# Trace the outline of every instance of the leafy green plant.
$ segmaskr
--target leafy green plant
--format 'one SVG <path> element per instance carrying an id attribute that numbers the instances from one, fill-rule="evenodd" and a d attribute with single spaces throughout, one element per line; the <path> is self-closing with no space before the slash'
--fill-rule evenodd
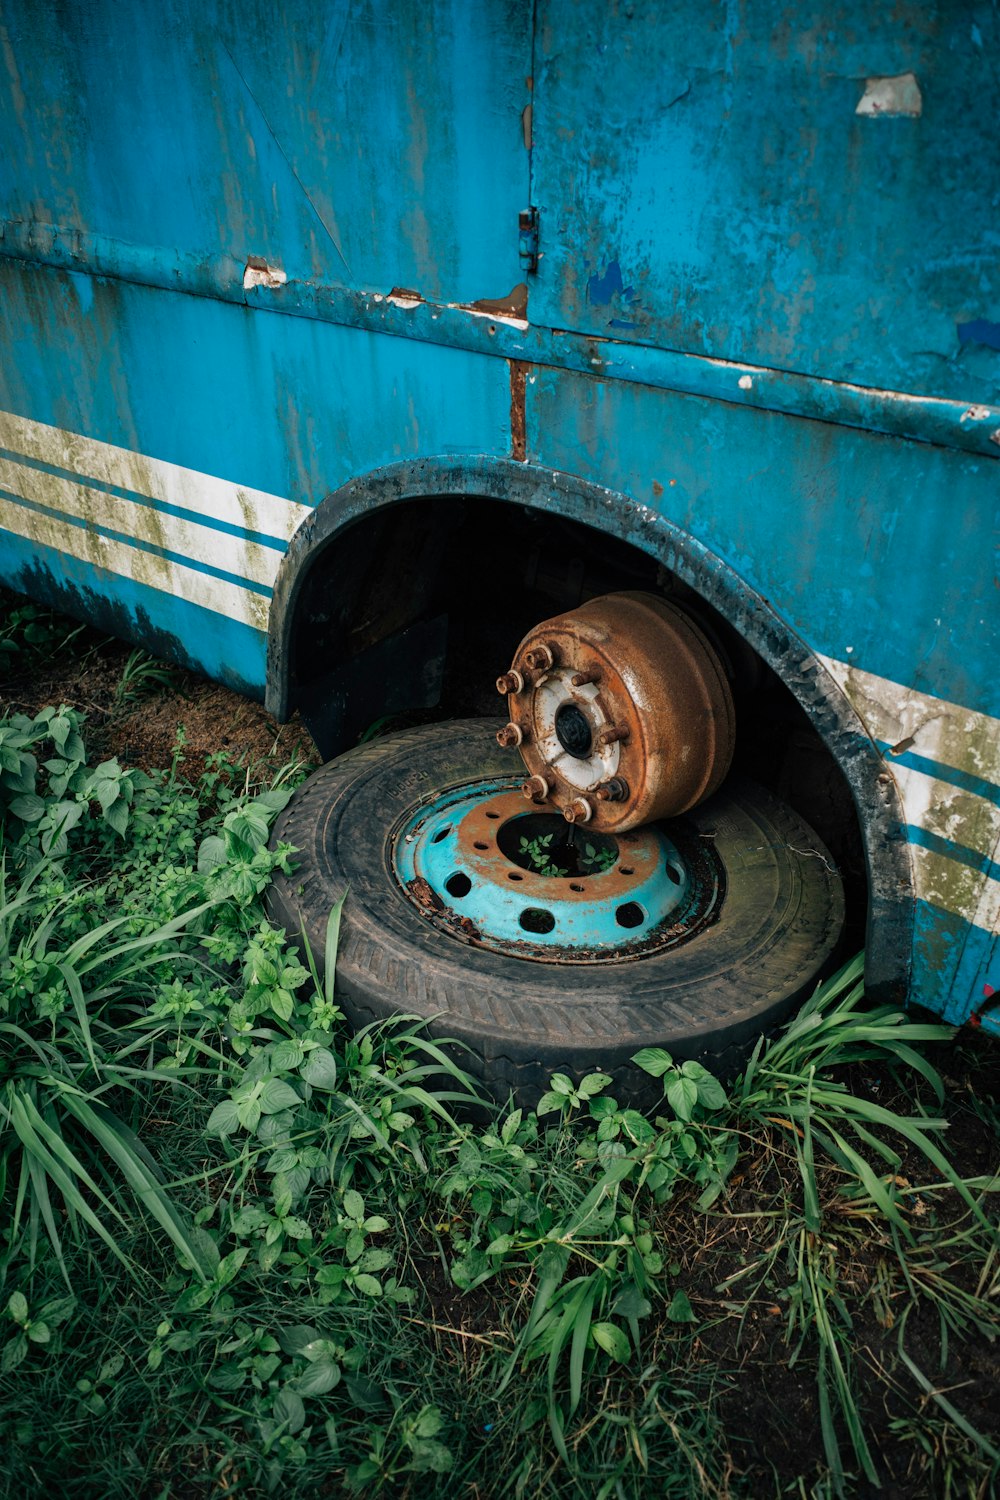
<path id="1" fill-rule="evenodd" d="M 156 692 L 176 691 L 178 679 L 177 670 L 160 661 L 141 648 L 134 648 L 126 660 L 114 693 L 113 712 L 124 712 L 133 709 L 136 705 Z"/>
<path id="2" fill-rule="evenodd" d="M 584 843 L 583 849 L 578 854 L 578 859 L 581 870 L 590 872 L 603 873 L 612 867 L 617 859 L 617 852 L 611 847 L 596 848 L 590 841 Z"/>
<path id="3" fill-rule="evenodd" d="M 544 876 L 560 877 L 568 875 L 568 869 L 555 865 L 549 851 L 552 844 L 554 835 L 548 834 L 529 839 L 522 835 L 519 839 L 519 853 L 527 862 L 527 867 Z"/>
<path id="4" fill-rule="evenodd" d="M 74 1304 L 74 1297 L 60 1297 L 43 1302 L 32 1315 L 27 1297 L 20 1291 L 14 1291 L 8 1299 L 6 1311 L 14 1326 L 13 1336 L 8 1338 L 0 1351 L 0 1372 L 5 1374 L 15 1369 L 26 1357 L 32 1344 L 45 1346 L 50 1343 L 53 1333 L 71 1314 Z"/>
<path id="5" fill-rule="evenodd" d="M 20 656 L 33 660 L 54 655 L 66 649 L 85 627 L 70 621 L 64 616 L 35 603 L 26 602 L 11 609 L 0 624 L 0 658 L 9 662 Z"/>

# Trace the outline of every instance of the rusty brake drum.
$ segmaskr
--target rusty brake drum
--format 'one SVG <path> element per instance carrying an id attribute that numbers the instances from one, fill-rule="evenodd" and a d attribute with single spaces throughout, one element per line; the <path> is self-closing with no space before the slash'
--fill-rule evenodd
<path id="1" fill-rule="evenodd" d="M 723 781 L 733 758 L 735 715 L 731 691 L 719 658 L 698 626 L 679 609 L 652 594 L 628 592 L 601 596 L 537 626 L 519 644 L 510 670 L 497 680 L 498 691 L 508 694 L 510 723 L 497 734 L 500 745 L 518 748 L 528 772 L 524 796 L 562 811 L 568 822 L 582 822 L 600 832 L 625 831 L 659 818 L 678 816 L 711 795 Z"/>

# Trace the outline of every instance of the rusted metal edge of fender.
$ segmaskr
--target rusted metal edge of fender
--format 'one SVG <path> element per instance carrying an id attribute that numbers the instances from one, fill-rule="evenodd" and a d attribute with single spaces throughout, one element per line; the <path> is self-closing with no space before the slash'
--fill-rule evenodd
<path id="1" fill-rule="evenodd" d="M 169 263 L 161 250 L 36 223 L 0 221 L 0 258 L 211 298 L 262 310 L 298 316 L 537 365 L 548 366 L 807 419 L 826 422 L 1000 458 L 1000 407 L 854 385 L 821 377 L 533 325 L 523 319 L 464 306 L 427 302 L 415 291 L 404 296 L 291 279 L 281 281 L 279 269 L 264 283 L 246 275 L 246 267 L 257 257 L 212 259 L 175 254 Z"/>
<path id="2" fill-rule="evenodd" d="M 900 1004 L 909 988 L 914 902 L 911 860 L 900 794 L 880 752 L 853 706 L 821 660 L 763 598 L 722 559 L 667 518 L 626 495 L 550 468 L 485 455 L 399 462 L 357 478 L 325 497 L 298 529 L 279 568 L 273 596 L 267 672 L 267 708 L 280 719 L 289 709 L 287 667 L 297 602 L 304 578 L 319 555 L 351 525 L 385 507 L 412 499 L 479 496 L 566 516 L 636 545 L 686 582 L 733 625 L 785 682 L 819 732 L 849 784 L 862 830 L 869 881 L 869 916 L 866 943 L 866 984 L 872 997 Z"/>

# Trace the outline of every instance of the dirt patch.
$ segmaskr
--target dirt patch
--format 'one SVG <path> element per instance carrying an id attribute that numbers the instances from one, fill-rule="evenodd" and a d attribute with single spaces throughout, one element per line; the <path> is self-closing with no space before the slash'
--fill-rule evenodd
<path id="1" fill-rule="evenodd" d="M 261 705 L 189 671 L 162 663 L 122 642 L 45 611 L 40 613 L 38 630 L 46 632 L 36 647 L 24 639 L 23 631 L 14 636 L 14 647 L 0 656 L 0 711 L 36 715 L 43 707 L 67 704 L 88 716 L 85 737 L 91 761 L 115 757 L 123 764 L 147 770 L 170 766 L 182 727 L 184 755 L 190 775 L 198 775 L 207 757 L 223 750 L 234 762 L 278 768 L 291 759 L 317 767 L 321 761 L 306 728 L 297 717 L 280 726 Z M 0 590 L 0 617 L 23 605 L 17 596 Z"/>

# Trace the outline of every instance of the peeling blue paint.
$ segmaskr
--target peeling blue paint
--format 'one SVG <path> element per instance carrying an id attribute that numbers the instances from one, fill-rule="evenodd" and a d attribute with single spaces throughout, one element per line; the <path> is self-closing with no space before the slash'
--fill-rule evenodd
<path id="1" fill-rule="evenodd" d="M 612 260 L 604 273 L 591 275 L 588 280 L 587 289 L 588 300 L 595 306 L 608 306 L 617 295 L 628 301 L 633 297 L 633 287 L 624 285 L 620 264 L 617 260 Z"/>
<path id="2" fill-rule="evenodd" d="M 964 345 L 971 343 L 983 345 L 996 350 L 1000 350 L 1000 322 L 994 322 L 981 318 L 957 325 L 957 331 L 960 342 Z"/>

